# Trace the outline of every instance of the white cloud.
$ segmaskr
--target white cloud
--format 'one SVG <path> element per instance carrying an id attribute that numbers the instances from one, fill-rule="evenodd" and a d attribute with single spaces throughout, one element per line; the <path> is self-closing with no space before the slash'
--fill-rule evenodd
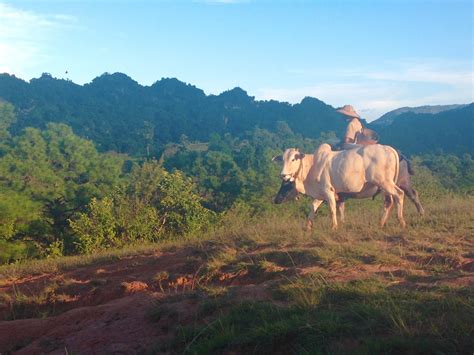
<path id="1" fill-rule="evenodd" d="M 48 57 L 46 48 L 48 43 L 57 31 L 69 28 L 77 23 L 77 19 L 73 16 L 61 14 L 54 14 L 50 15 L 37 13 L 20 9 L 4 3 L 0 3 L 0 72 L 7 72 L 22 77 L 28 76 L 30 69 L 35 67 L 44 62 Z"/>
<path id="2" fill-rule="evenodd" d="M 469 63 L 453 62 L 449 61 L 435 60 L 420 61 L 418 60 L 402 60 L 398 62 L 389 62 L 384 65 L 389 69 L 381 70 L 372 70 L 368 69 L 353 72 L 352 75 L 357 76 L 364 77 L 368 79 L 403 82 L 434 83 L 438 84 L 457 85 L 472 85 L 473 77 L 472 65 L 470 68 Z"/>
<path id="3" fill-rule="evenodd" d="M 474 101 L 473 86 L 474 74 L 469 63 L 464 63 L 436 60 L 425 61 L 406 60 L 398 62 L 383 63 L 384 70 L 374 70 L 366 68 L 342 69 L 331 69 L 334 74 L 331 79 L 327 79 L 328 69 L 324 72 L 317 70 L 303 70 L 293 69 L 288 72 L 296 77 L 314 78 L 315 85 L 290 89 L 282 88 L 263 88 L 258 91 L 256 98 L 265 100 L 272 99 L 294 103 L 300 102 L 305 96 L 312 96 L 334 106 L 341 106 L 345 104 L 351 104 L 369 121 L 377 118 L 389 111 L 400 107 L 460 103 L 466 103 Z M 321 80 L 322 76 L 326 80 Z"/>

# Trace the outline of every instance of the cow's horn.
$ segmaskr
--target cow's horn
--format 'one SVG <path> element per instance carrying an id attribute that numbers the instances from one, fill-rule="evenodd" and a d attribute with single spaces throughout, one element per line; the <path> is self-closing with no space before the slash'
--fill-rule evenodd
<path id="1" fill-rule="evenodd" d="M 283 159 L 282 155 L 277 155 L 279 156 L 275 156 L 272 158 L 272 162 L 279 162 L 283 161 Z"/>

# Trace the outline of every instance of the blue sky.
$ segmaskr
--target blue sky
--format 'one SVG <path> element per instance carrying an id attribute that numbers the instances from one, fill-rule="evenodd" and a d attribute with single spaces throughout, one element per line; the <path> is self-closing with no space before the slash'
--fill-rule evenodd
<path id="1" fill-rule="evenodd" d="M 296 103 L 306 96 L 316 97 L 333 106 L 351 104 L 369 121 L 398 107 L 472 102 L 474 98 L 473 87 L 473 2 L 457 0 L 327 1 L 261 1 L 257 0 L 133 1 L 0 0 L 0 72 L 8 72 L 26 80 L 39 76 L 44 72 L 82 84 L 105 72 L 123 72 L 143 85 L 150 85 L 163 77 L 174 77 L 203 89 L 208 94 L 216 94 L 239 85 L 257 99 L 273 99 Z"/>

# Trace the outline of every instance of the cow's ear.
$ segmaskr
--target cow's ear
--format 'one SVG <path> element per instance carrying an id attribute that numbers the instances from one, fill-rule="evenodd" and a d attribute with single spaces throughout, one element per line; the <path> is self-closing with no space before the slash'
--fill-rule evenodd
<path id="1" fill-rule="evenodd" d="M 303 153 L 299 153 L 295 155 L 295 159 L 303 159 L 305 156 L 305 154 Z"/>
<path id="2" fill-rule="evenodd" d="M 277 156 L 275 156 L 272 158 L 272 162 L 282 162 L 283 160 L 283 156 L 281 155 Z"/>

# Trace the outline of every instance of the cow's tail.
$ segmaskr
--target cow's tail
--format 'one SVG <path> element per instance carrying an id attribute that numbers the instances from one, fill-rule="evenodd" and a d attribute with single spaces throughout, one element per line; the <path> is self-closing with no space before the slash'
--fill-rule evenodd
<path id="1" fill-rule="evenodd" d="M 397 151 L 399 155 L 400 160 L 404 160 L 406 161 L 408 173 L 413 176 L 414 174 L 415 176 L 415 172 L 414 170 L 411 162 L 401 151 Z"/>
<path id="2" fill-rule="evenodd" d="M 399 174 L 400 166 L 400 161 L 398 152 L 393 148 L 390 147 L 392 151 L 395 156 L 396 167 L 395 170 L 394 183 L 397 184 Z"/>

